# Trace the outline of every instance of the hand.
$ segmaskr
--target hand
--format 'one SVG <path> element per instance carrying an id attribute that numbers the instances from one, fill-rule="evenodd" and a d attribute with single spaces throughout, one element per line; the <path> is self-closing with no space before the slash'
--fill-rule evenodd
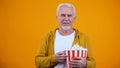
<path id="1" fill-rule="evenodd" d="M 65 63 L 66 61 L 67 56 L 66 56 L 64 51 L 56 53 L 56 59 L 58 63 Z"/>
<path id="2" fill-rule="evenodd" d="M 81 58 L 75 58 L 77 57 L 73 58 L 73 60 L 71 60 L 69 64 L 70 66 L 70 68 L 85 68 L 86 66 L 86 59 L 81 59 L 83 58 L 79 59 Z"/>

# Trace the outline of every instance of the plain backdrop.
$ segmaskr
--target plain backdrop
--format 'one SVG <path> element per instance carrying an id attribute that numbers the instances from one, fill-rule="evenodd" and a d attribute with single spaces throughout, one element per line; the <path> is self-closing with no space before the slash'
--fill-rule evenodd
<path id="1" fill-rule="evenodd" d="M 96 68 L 120 68 L 120 41 L 120 1 L 118 0 L 0 0 L 0 68 L 36 68 L 35 65 L 35 55 L 40 44 L 41 40 L 46 34 L 48 31 L 53 30 L 57 27 L 59 27 L 59 25 L 56 19 L 56 9 L 58 4 L 61 3 L 66 2 L 74 4 L 76 8 L 77 17 L 73 27 L 78 29 L 89 37 L 91 43 L 92 49 L 96 63 Z"/>

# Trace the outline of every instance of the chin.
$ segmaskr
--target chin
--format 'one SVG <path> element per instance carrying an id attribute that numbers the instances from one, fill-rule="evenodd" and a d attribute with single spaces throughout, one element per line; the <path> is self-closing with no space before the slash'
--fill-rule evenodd
<path id="1" fill-rule="evenodd" d="M 68 30 L 71 29 L 71 26 L 62 26 L 63 31 L 64 30 Z"/>

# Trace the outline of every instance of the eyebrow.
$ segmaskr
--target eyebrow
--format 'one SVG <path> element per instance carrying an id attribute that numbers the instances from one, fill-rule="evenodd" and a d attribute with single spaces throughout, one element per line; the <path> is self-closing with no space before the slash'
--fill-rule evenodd
<path id="1" fill-rule="evenodd" d="M 73 15 L 71 14 L 61 14 L 61 16 L 66 16 L 67 15 L 69 17 Z"/>
<path id="2" fill-rule="evenodd" d="M 61 16 L 66 16 L 66 14 L 61 14 Z"/>

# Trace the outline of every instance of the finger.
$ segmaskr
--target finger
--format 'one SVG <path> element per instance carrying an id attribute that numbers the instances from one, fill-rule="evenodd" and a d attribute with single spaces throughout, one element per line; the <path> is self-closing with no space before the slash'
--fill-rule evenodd
<path id="1" fill-rule="evenodd" d="M 74 63 L 78 63 L 82 61 L 80 60 L 71 60 L 70 62 Z"/>
<path id="2" fill-rule="evenodd" d="M 63 51 L 61 52 L 56 53 L 59 55 L 65 55 L 65 52 Z"/>
<path id="3" fill-rule="evenodd" d="M 86 58 L 81 57 L 81 60 L 86 60 Z"/>
<path id="4" fill-rule="evenodd" d="M 66 62 L 66 60 L 57 60 L 61 63 Z"/>
<path id="5" fill-rule="evenodd" d="M 64 57 L 58 57 L 58 59 L 62 59 L 60 60 L 65 59 L 66 60 L 68 58 Z"/>
<path id="6" fill-rule="evenodd" d="M 79 63 L 70 63 L 68 64 L 72 67 L 77 67 L 81 68 L 81 65 L 83 64 Z"/>
<path id="7" fill-rule="evenodd" d="M 57 56 L 57 59 L 62 60 L 66 60 L 68 58 L 65 56 Z"/>
<path id="8" fill-rule="evenodd" d="M 60 53 L 65 53 L 67 51 L 60 51 L 62 52 L 57 52 Z"/>
<path id="9" fill-rule="evenodd" d="M 86 63 L 86 60 L 80 60 L 81 63 Z"/>
<path id="10" fill-rule="evenodd" d="M 56 55 L 57 57 L 62 58 L 62 57 L 67 58 L 67 55 Z"/>
<path id="11" fill-rule="evenodd" d="M 76 63 L 73 62 L 68 63 L 71 65 L 80 65 L 82 63 L 78 62 L 80 63 L 76 62 Z"/>
<path id="12" fill-rule="evenodd" d="M 79 65 L 69 65 L 70 67 L 75 68 L 81 68 L 81 66 Z"/>
<path id="13" fill-rule="evenodd" d="M 57 58 L 60 60 L 66 60 L 66 58 Z"/>
<path id="14" fill-rule="evenodd" d="M 65 54 L 61 55 L 58 56 L 62 57 L 67 57 L 67 55 L 63 55 Z"/>

